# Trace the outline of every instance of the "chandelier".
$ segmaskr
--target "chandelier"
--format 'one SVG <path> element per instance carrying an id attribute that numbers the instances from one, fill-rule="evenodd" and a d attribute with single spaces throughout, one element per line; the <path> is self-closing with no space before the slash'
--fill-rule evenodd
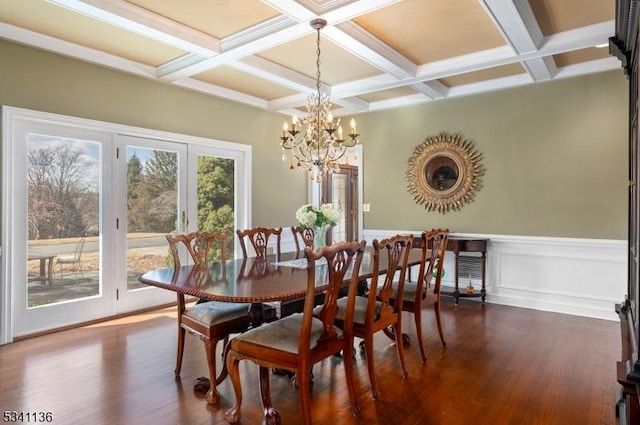
<path id="1" fill-rule="evenodd" d="M 358 142 L 355 119 L 351 119 L 349 133 L 346 140 L 338 117 L 335 121 L 331 112 L 331 105 L 328 93 L 321 92 L 320 71 L 320 30 L 326 26 L 327 22 L 323 19 L 314 19 L 309 23 L 317 31 L 316 92 L 309 95 L 306 106 L 307 112 L 305 116 L 299 120 L 297 115 L 293 115 L 290 125 L 285 121 L 280 139 L 283 153 L 283 161 L 289 160 L 291 170 L 308 171 L 311 179 L 318 182 L 322 181 L 327 174 L 339 171 L 339 161 L 345 154 L 348 148 L 355 146 Z"/>

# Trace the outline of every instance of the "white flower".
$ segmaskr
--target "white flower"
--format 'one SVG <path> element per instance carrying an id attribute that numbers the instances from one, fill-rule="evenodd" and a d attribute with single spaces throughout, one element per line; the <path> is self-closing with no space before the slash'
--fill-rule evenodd
<path id="1" fill-rule="evenodd" d="M 340 218 L 340 212 L 330 204 L 323 204 L 318 208 L 311 204 L 305 204 L 297 210 L 295 215 L 297 220 L 302 226 L 307 228 L 316 227 L 321 227 L 327 225 L 335 226 Z"/>
<path id="2" fill-rule="evenodd" d="M 336 209 L 330 204 L 323 204 L 320 208 L 320 210 L 328 222 L 328 223 L 335 226 L 340 218 L 340 212 Z"/>

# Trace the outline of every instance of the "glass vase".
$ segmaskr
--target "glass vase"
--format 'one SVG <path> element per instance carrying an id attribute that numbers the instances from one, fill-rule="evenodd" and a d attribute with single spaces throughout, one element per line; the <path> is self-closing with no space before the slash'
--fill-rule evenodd
<path id="1" fill-rule="evenodd" d="M 327 229 L 329 229 L 325 226 L 315 226 L 314 229 L 314 250 L 316 250 L 322 247 L 326 246 L 326 239 Z"/>

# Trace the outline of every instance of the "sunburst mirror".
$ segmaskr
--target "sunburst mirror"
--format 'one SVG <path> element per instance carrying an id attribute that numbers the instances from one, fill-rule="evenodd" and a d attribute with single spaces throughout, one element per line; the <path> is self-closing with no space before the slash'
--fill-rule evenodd
<path id="1" fill-rule="evenodd" d="M 473 201 L 476 192 L 482 187 L 482 177 L 485 171 L 481 163 L 482 155 L 476 150 L 472 141 L 465 139 L 459 134 L 451 135 L 443 132 L 435 136 L 427 137 L 422 144 L 418 145 L 409 159 L 406 174 L 409 192 L 414 195 L 415 201 L 429 211 L 437 211 L 443 214 L 447 212 L 460 210 L 464 204 Z"/>

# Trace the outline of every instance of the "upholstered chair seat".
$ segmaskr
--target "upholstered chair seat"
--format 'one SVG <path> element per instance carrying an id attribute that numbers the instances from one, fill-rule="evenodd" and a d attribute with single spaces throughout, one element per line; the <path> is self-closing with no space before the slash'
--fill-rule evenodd
<path id="1" fill-rule="evenodd" d="M 188 317 L 194 320 L 212 325 L 218 324 L 232 320 L 241 318 L 245 318 L 248 314 L 250 304 L 238 303 L 229 303 L 213 301 L 209 301 L 207 302 L 199 303 L 187 308 L 183 314 Z"/>

